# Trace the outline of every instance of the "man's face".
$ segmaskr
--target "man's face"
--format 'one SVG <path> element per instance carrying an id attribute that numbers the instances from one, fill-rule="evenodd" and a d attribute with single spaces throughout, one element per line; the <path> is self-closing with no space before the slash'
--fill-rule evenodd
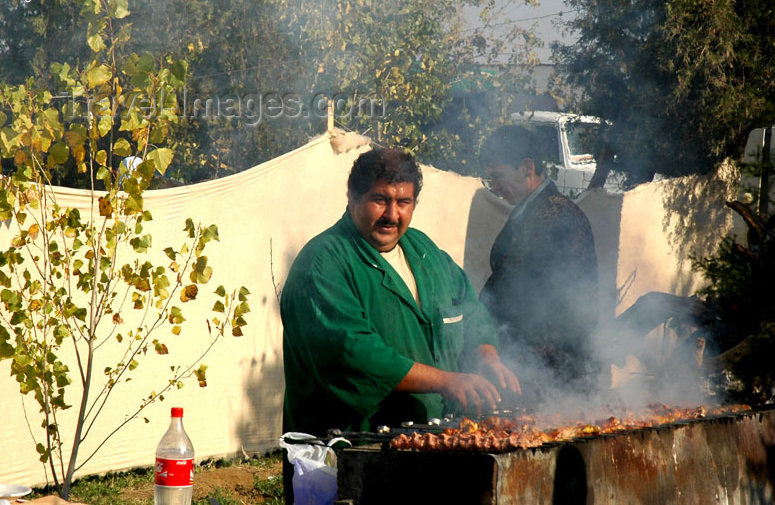
<path id="1" fill-rule="evenodd" d="M 348 194 L 348 208 L 352 219 L 360 234 L 381 253 L 392 250 L 403 235 L 410 224 L 415 206 L 414 189 L 414 184 L 410 182 L 396 183 L 391 184 L 378 180 L 372 186 L 369 191 L 356 200 L 353 196 Z"/>
<path id="2" fill-rule="evenodd" d="M 493 192 L 513 205 L 517 204 L 525 198 L 529 193 L 527 189 L 527 168 L 523 160 L 519 167 L 515 168 L 507 164 L 496 164 L 485 167 L 485 172 L 487 176 L 491 181 L 491 188 Z"/>

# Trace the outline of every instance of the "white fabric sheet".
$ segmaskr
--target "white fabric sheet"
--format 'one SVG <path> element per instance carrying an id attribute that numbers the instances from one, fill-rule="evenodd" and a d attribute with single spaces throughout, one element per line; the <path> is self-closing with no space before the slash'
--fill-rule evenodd
<path id="1" fill-rule="evenodd" d="M 277 297 L 294 256 L 309 239 L 333 224 L 345 211 L 347 175 L 354 159 L 369 147 L 360 146 L 338 155 L 332 144 L 341 145 L 343 136 L 326 134 L 283 156 L 227 178 L 184 187 L 146 192 L 145 201 L 155 220 L 148 228 L 154 235 L 152 257 L 161 264 L 168 264 L 161 250 L 168 245 L 180 246 L 185 218 L 219 227 L 220 242 L 209 244 L 206 253 L 215 273 L 212 281 L 188 310 L 182 336 L 167 339 L 171 354 L 142 360 L 132 382 L 120 385 L 81 451 L 85 457 L 103 437 L 124 420 L 124 416 L 141 398 L 164 383 L 169 366 L 193 357 L 209 340 L 202 315 L 214 301 L 206 295 L 219 284 L 234 288 L 244 285 L 251 291 L 249 312 L 243 338 L 229 336 L 215 346 L 203 361 L 208 365 L 208 387 L 200 388 L 191 382 L 141 414 L 150 421 L 135 420 L 121 429 L 79 473 L 88 474 L 152 465 L 156 444 L 168 426 L 170 406 L 184 407 L 184 424 L 199 458 L 259 452 L 276 447 L 281 431 L 283 387 L 282 358 L 282 333 Z M 665 197 L 670 181 L 642 186 L 636 193 L 614 196 L 592 191 L 579 202 L 590 217 L 597 242 L 602 284 L 608 292 L 610 315 L 649 290 L 685 293 L 696 284 L 671 236 L 671 227 L 663 227 Z M 511 208 L 482 187 L 481 180 L 423 167 L 425 183 L 412 225 L 426 232 L 466 270 L 478 291 L 489 274 L 488 253 Z M 0 482 L 38 485 L 50 480 L 35 451 L 31 433 L 41 442 L 37 408 L 31 398 L 22 397 L 5 361 L 0 364 L 0 443 L 5 457 L 0 469 Z M 88 192 L 58 187 L 58 203 L 87 210 L 90 206 Z M 71 430 L 75 406 L 60 423 Z M 10 240 L 7 223 L 0 230 L 0 245 Z M 77 405 L 77 392 L 74 387 L 67 399 Z M 715 223 L 720 222 L 718 216 L 726 210 L 714 208 Z"/>

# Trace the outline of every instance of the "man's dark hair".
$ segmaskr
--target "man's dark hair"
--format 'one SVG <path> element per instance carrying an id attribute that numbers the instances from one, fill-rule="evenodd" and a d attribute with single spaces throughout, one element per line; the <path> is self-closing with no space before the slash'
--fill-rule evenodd
<path id="1" fill-rule="evenodd" d="M 348 191 L 351 197 L 358 200 L 371 189 L 372 185 L 377 181 L 383 181 L 389 184 L 409 182 L 414 184 L 414 199 L 418 196 L 422 186 L 422 174 L 417 163 L 410 153 L 397 149 L 375 148 L 358 156 L 354 163 L 348 179 Z"/>
<path id="2" fill-rule="evenodd" d="M 536 174 L 540 175 L 544 172 L 543 158 L 538 147 L 537 140 L 534 134 L 524 127 L 515 125 L 507 125 L 497 129 L 487 137 L 480 150 L 479 160 L 482 167 L 504 164 L 517 168 L 523 159 L 529 158 L 534 161 Z"/>

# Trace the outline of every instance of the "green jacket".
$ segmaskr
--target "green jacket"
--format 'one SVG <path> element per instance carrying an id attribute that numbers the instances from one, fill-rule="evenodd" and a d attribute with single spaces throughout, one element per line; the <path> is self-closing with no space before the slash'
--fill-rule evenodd
<path id="1" fill-rule="evenodd" d="M 371 245 L 360 236 L 346 211 L 344 216 L 332 227 L 311 240 L 296 257 L 282 292 L 281 312 L 284 329 L 284 365 L 285 381 L 284 430 L 323 435 L 331 428 L 356 431 L 371 430 L 382 424 L 393 426 L 402 421 L 426 422 L 429 417 L 440 417 L 449 411 L 438 394 L 402 394 L 392 392 L 416 361 L 450 371 L 466 370 L 465 356 L 481 344 L 496 344 L 495 332 L 488 314 L 478 299 L 465 273 L 422 232 L 409 228 L 400 241 L 416 281 L 421 307 L 417 305 L 402 279 Z"/>

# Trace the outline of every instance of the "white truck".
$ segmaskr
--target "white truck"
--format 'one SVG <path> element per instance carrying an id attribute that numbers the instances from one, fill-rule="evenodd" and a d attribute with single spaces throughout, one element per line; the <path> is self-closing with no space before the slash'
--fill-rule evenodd
<path id="1" fill-rule="evenodd" d="M 595 150 L 599 144 L 598 139 L 607 123 L 597 117 L 538 110 L 513 113 L 511 117 L 513 124 L 524 126 L 534 133 L 549 169 L 549 174 L 563 194 L 574 198 L 587 189 L 597 166 L 596 154 Z M 770 199 L 775 200 L 775 183 L 773 183 L 772 167 L 775 167 L 775 126 L 754 129 L 749 133 L 742 160 L 744 164 L 759 165 L 766 160 L 765 153 L 769 153 L 770 172 L 755 177 L 747 176 L 743 182 L 748 187 L 757 186 L 756 193 L 760 195 L 770 193 Z M 623 173 L 610 172 L 603 187 L 609 192 L 621 192 L 624 180 Z M 766 210 L 768 201 L 764 200 L 758 204 Z M 655 181 L 662 176 L 657 173 Z"/>
<path id="2" fill-rule="evenodd" d="M 775 125 L 774 127 L 756 128 L 749 133 L 743 156 L 743 162 L 749 164 L 756 164 L 764 161 L 764 153 L 769 151 L 771 163 L 775 163 L 775 146 L 774 142 Z"/>
<path id="3" fill-rule="evenodd" d="M 758 196 L 757 211 L 763 215 L 767 215 L 769 208 L 770 200 L 775 200 L 773 177 L 773 167 L 775 167 L 775 126 L 770 127 L 756 128 L 750 132 L 745 147 L 742 162 L 746 164 L 758 167 L 756 175 L 746 175 L 741 184 L 744 190 L 754 187 Z"/>
<path id="4" fill-rule="evenodd" d="M 514 113 L 511 117 L 513 124 L 524 126 L 534 133 L 549 169 L 549 175 L 555 182 L 560 192 L 571 197 L 576 197 L 587 188 L 597 167 L 595 152 L 597 141 L 604 123 L 600 118 L 548 111 L 527 111 Z M 621 175 L 616 173 L 610 173 L 604 186 L 609 191 L 619 191 Z"/>

